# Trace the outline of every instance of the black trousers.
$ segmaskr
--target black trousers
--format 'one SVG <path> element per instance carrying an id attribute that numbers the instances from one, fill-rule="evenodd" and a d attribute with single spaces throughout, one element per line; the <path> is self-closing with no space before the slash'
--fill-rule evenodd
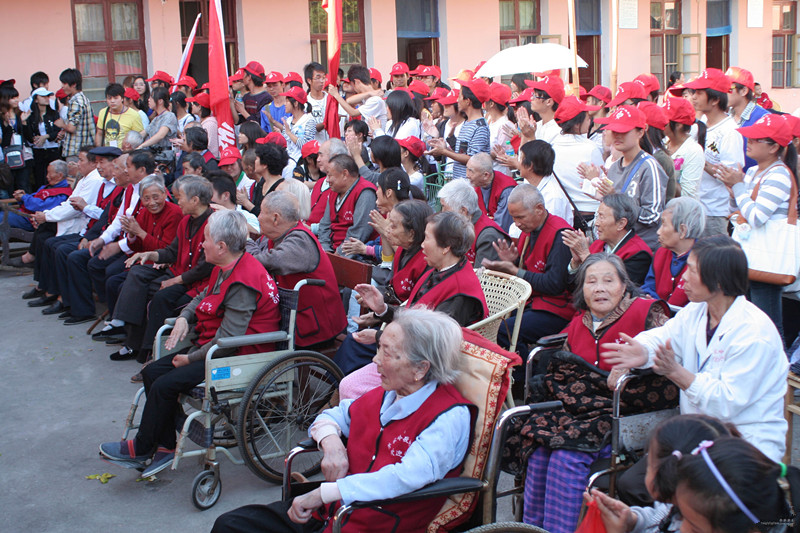
<path id="1" fill-rule="evenodd" d="M 325 524 L 312 518 L 305 524 L 298 524 L 291 521 L 288 516 L 288 511 L 291 506 L 291 502 L 278 501 L 267 505 L 249 505 L 233 510 L 218 517 L 212 529 L 212 533 L 248 533 L 253 532 L 276 533 L 317 533 L 323 531 Z"/>
<path id="2" fill-rule="evenodd" d="M 31 243 L 28 251 L 35 256 L 33 277 L 35 281 L 39 281 L 40 277 L 41 261 L 44 260 L 44 250 L 45 242 L 56 235 L 57 231 L 57 224 L 53 223 L 45 223 L 40 225 L 34 232 Z"/>
<path id="3" fill-rule="evenodd" d="M 110 277 L 125 271 L 125 262 L 129 257 L 123 253 L 118 253 L 107 261 L 101 261 L 96 257 L 89 261 L 87 267 L 94 291 L 97 295 L 100 302 L 106 302 L 106 280 Z"/>
<path id="4" fill-rule="evenodd" d="M 647 465 L 647 456 L 645 455 L 631 467 L 623 472 L 617 479 L 616 489 L 617 491 L 617 498 L 630 506 L 636 506 L 645 507 L 653 505 L 653 500 L 646 486 L 645 480 Z"/>
<path id="5" fill-rule="evenodd" d="M 81 238 L 79 234 L 67 234 L 50 238 L 45 242 L 43 255 L 41 259 L 40 266 L 39 288 L 50 294 L 61 295 L 58 280 L 57 250 L 63 246 L 70 252 L 76 250 Z M 66 269 L 66 263 L 63 268 Z"/>
<path id="6" fill-rule="evenodd" d="M 66 294 L 72 317 L 94 316 L 96 312 L 95 302 L 93 297 L 92 282 L 90 275 L 90 268 L 97 275 L 107 267 L 123 259 L 126 255 L 121 253 L 104 260 L 97 256 L 91 257 L 88 248 L 71 252 L 67 259 L 67 266 L 69 279 L 66 290 L 62 289 L 62 304 L 64 294 Z"/>
<path id="7" fill-rule="evenodd" d="M 105 296 L 110 318 L 114 316 L 115 308 L 120 292 L 129 272 L 128 270 L 122 270 L 122 271 L 107 277 L 105 283 Z"/>

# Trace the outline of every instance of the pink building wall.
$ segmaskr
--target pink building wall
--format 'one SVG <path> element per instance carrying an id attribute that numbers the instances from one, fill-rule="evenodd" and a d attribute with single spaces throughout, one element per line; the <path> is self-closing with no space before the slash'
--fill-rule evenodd
<path id="1" fill-rule="evenodd" d="M 157 70 L 162 70 L 173 76 L 177 75 L 182 53 L 182 41 L 180 31 L 180 21 L 179 2 L 162 2 L 162 0 L 143 0 L 145 28 L 145 45 L 147 53 L 147 76 L 151 75 Z"/>

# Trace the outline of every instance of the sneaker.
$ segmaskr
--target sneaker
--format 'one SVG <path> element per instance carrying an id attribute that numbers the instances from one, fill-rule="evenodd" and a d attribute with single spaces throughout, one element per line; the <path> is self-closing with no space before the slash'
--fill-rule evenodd
<path id="1" fill-rule="evenodd" d="M 136 455 L 135 453 L 134 440 L 129 440 L 127 441 L 108 442 L 100 445 L 100 454 L 109 459 L 116 461 L 135 461 L 143 463 L 148 459 L 149 455 Z"/>
<path id="2" fill-rule="evenodd" d="M 159 446 L 150 464 L 142 473 L 141 477 L 146 478 L 155 475 L 170 466 L 175 456 L 174 450 L 169 450 Z"/>

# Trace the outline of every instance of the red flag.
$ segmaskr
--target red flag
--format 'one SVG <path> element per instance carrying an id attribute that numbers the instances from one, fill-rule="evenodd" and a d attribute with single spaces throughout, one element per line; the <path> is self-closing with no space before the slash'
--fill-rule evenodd
<path id="1" fill-rule="evenodd" d="M 322 0 L 322 7 L 328 12 L 328 39 L 327 43 L 328 67 L 328 84 L 337 87 L 342 38 L 342 0 Z M 341 138 L 339 126 L 338 103 L 334 98 L 329 97 L 327 101 L 324 119 L 324 126 L 330 138 Z"/>
<path id="2" fill-rule="evenodd" d="M 189 36 L 181 58 L 178 75 L 175 79 L 178 80 L 186 74 L 193 49 L 196 33 L 201 16 L 201 13 L 198 13 L 192 29 Z M 173 86 L 171 92 L 177 91 L 177 86 Z"/>
<path id="3" fill-rule="evenodd" d="M 227 64 L 225 52 L 225 43 L 220 0 L 210 0 L 209 11 L 209 91 L 211 110 L 218 122 L 219 147 L 221 151 L 229 146 L 235 146 L 235 137 L 233 121 L 229 100 L 229 90 Z"/>

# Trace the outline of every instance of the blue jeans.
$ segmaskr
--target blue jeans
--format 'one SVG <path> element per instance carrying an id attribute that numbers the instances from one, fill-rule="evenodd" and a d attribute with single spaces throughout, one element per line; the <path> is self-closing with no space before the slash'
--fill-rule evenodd
<path id="1" fill-rule="evenodd" d="M 750 281 L 749 300 L 766 314 L 767 314 L 775 325 L 782 339 L 784 338 L 782 311 L 782 286 L 754 281 Z"/>

